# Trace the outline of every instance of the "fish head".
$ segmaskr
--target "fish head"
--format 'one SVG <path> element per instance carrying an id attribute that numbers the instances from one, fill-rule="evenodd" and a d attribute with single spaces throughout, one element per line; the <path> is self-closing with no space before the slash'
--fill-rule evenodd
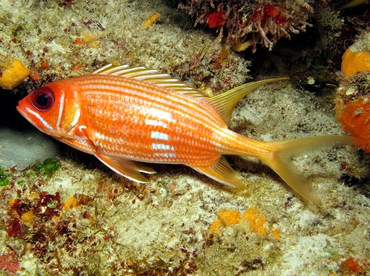
<path id="1" fill-rule="evenodd" d="M 16 110 L 33 125 L 42 132 L 57 138 L 67 138 L 78 123 L 81 114 L 78 96 L 78 87 L 72 83 L 74 82 L 68 83 L 65 81 L 55 81 L 57 82 L 50 83 L 35 90 L 19 102 Z"/>

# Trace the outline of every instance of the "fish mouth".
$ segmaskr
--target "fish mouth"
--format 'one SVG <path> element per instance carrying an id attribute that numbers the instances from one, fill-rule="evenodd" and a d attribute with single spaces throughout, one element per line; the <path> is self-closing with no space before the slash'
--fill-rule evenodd
<path id="1" fill-rule="evenodd" d="M 24 117 L 29 121 L 31 122 L 30 118 L 27 116 L 27 112 L 25 108 L 20 105 L 18 105 L 17 107 L 16 105 L 16 110 Z"/>
<path id="2" fill-rule="evenodd" d="M 40 131 L 48 135 L 52 135 L 48 130 L 41 128 L 38 126 L 34 118 L 32 118 L 32 114 L 31 112 L 31 116 L 29 116 L 30 112 L 29 108 L 23 106 L 19 104 L 16 106 L 16 110 L 30 123 Z"/>
<path id="3" fill-rule="evenodd" d="M 25 110 L 24 108 L 19 105 L 17 107 L 16 105 L 16 109 L 22 116 L 26 117 Z"/>
<path id="4" fill-rule="evenodd" d="M 29 113 L 26 107 L 24 107 L 20 105 L 18 105 L 17 107 L 16 105 L 16 110 L 29 122 L 36 127 L 37 127 L 34 121 L 34 119 L 33 119 L 28 115 Z"/>

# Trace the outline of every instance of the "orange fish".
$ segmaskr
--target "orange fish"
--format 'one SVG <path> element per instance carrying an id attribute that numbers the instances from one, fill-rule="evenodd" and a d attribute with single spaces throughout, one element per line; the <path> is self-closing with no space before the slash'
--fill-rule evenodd
<path id="1" fill-rule="evenodd" d="M 336 143 L 349 143 L 352 138 L 341 136 L 328 136 L 297 139 L 278 142 L 264 142 L 242 136 L 228 129 L 227 123 L 230 119 L 232 111 L 238 101 L 256 88 L 268 83 L 288 79 L 282 78 L 269 79 L 245 84 L 213 97 L 208 97 L 184 83 L 167 75 L 141 67 L 131 68 L 126 65 L 116 67 L 108 65 L 88 75 L 52 82 L 36 90 L 20 101 L 17 110 L 39 130 L 77 149 L 95 156 L 115 172 L 132 180 L 144 183 L 149 181 L 143 174 L 154 174 L 154 170 L 140 162 L 176 164 L 186 165 L 225 185 L 237 188 L 245 187 L 243 179 L 227 162 L 223 155 L 239 155 L 257 158 L 272 168 L 291 188 L 305 199 L 318 204 L 320 200 L 289 160 L 293 155 L 324 145 Z"/>

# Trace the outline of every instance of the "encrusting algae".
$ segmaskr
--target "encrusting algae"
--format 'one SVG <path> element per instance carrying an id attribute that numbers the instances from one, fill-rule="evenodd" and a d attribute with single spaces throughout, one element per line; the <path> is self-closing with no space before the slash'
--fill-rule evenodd
<path id="1" fill-rule="evenodd" d="M 155 12 L 149 16 L 143 23 L 141 27 L 141 28 L 145 30 L 152 26 L 154 24 L 159 20 L 161 16 L 160 13 L 156 12 Z"/>
<path id="2" fill-rule="evenodd" d="M 258 236 L 263 236 L 267 237 L 270 233 L 273 238 L 278 239 L 280 236 L 280 230 L 274 227 L 269 228 L 266 216 L 258 209 L 253 207 L 249 207 L 242 214 L 237 210 L 220 210 L 217 214 L 218 218 L 209 228 L 210 233 L 220 234 L 223 228 L 225 228 L 242 223 L 243 222 L 247 222 L 249 226 L 249 230 L 254 233 L 258 234 Z"/>
<path id="3" fill-rule="evenodd" d="M 62 210 L 70 210 L 74 208 L 78 205 L 78 201 L 76 197 L 69 197 L 71 198 L 67 198 L 63 205 Z"/>
<path id="4" fill-rule="evenodd" d="M 250 231 L 254 232 L 261 236 L 267 234 L 267 230 L 266 225 L 267 221 L 265 215 L 261 213 L 258 209 L 254 208 L 248 208 L 244 213 L 241 218 L 249 223 Z"/>

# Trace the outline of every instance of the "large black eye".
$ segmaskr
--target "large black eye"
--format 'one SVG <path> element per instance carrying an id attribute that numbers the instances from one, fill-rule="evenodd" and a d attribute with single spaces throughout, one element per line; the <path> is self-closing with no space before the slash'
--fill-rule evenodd
<path id="1" fill-rule="evenodd" d="M 32 104 L 37 110 L 42 111 L 46 111 L 50 109 L 53 105 L 54 103 L 54 94 L 52 90 L 51 89 L 46 87 L 42 87 L 42 88 L 36 90 L 32 93 L 32 97 L 31 98 Z"/>

